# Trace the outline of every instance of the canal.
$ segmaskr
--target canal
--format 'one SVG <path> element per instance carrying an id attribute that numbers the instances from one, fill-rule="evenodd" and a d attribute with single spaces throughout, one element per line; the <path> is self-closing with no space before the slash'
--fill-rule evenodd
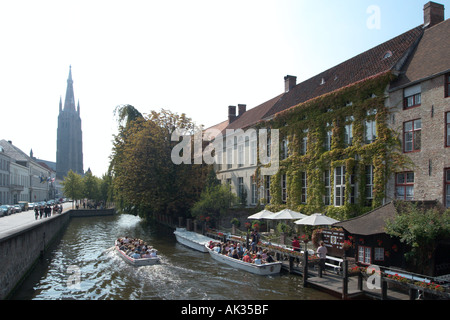
<path id="1" fill-rule="evenodd" d="M 145 223 L 140 218 L 129 215 L 117 215 L 108 217 L 73 218 L 59 241 L 49 249 L 45 256 L 11 299 L 22 300 L 58 300 L 62 299 L 91 300 L 332 300 L 332 296 L 310 288 L 303 288 L 301 276 L 293 275 L 283 271 L 280 275 L 263 277 L 237 270 L 211 259 L 208 254 L 195 251 L 177 243 L 172 230 L 157 224 Z M 160 264 L 152 266 L 134 267 L 127 264 L 115 253 L 113 245 L 116 238 L 126 235 L 141 238 L 158 249 L 161 260 Z"/>

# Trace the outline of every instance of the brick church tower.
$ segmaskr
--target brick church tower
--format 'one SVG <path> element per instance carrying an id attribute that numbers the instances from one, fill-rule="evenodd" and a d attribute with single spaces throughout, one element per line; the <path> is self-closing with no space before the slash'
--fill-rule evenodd
<path id="1" fill-rule="evenodd" d="M 76 108 L 75 106 L 75 102 L 71 69 L 70 66 L 64 105 L 64 109 L 62 106 L 62 101 L 60 97 L 57 136 L 56 172 L 56 177 L 62 179 L 65 177 L 70 169 L 79 174 L 84 174 L 83 167 L 82 138 L 80 111 L 79 100 Z"/>

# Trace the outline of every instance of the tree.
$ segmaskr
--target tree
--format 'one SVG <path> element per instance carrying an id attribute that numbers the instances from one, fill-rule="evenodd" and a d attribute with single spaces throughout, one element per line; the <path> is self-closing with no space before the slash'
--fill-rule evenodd
<path id="1" fill-rule="evenodd" d="M 191 210 L 192 216 L 197 217 L 206 216 L 210 216 L 213 220 L 217 220 L 220 216 L 226 214 L 230 207 L 236 203 L 238 199 L 236 195 L 231 191 L 228 185 L 213 185 L 213 186 L 205 188 L 200 197 L 199 201 L 194 204 Z"/>
<path id="2" fill-rule="evenodd" d="M 115 137 L 110 167 L 110 172 L 116 205 L 120 210 L 136 214 L 146 218 L 156 213 L 178 216 L 186 215 L 194 202 L 198 200 L 205 181 L 207 170 L 207 165 L 175 164 L 171 158 L 171 153 L 174 146 L 178 143 L 171 140 L 172 133 L 177 129 L 181 129 L 187 134 L 192 134 L 195 127 L 191 120 L 183 114 L 179 115 L 164 109 L 160 112 L 152 111 L 150 115 L 137 116 L 132 119 L 128 116 L 126 126 L 119 125 L 119 133 Z M 127 104 L 126 109 L 134 115 L 141 114 Z M 124 115 L 123 111 L 119 109 L 118 113 Z"/>
<path id="3" fill-rule="evenodd" d="M 74 200 L 77 200 L 81 198 L 83 194 L 83 185 L 81 176 L 79 174 L 75 173 L 71 170 L 70 169 L 67 175 L 62 182 L 63 188 L 63 192 L 65 196 Z"/>
<path id="4" fill-rule="evenodd" d="M 437 208 L 429 209 L 424 209 L 409 203 L 402 203 L 399 212 L 394 219 L 386 221 L 386 233 L 399 238 L 401 242 L 409 246 L 412 249 L 404 255 L 408 261 L 416 263 L 419 272 L 424 273 L 425 267 L 430 266 L 429 261 L 433 255 L 436 246 L 439 241 L 449 237 L 450 231 L 450 210 L 443 212 Z"/>

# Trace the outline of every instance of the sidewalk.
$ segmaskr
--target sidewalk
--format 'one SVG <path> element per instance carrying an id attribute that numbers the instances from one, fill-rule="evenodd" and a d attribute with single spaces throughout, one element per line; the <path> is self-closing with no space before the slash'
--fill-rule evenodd
<path id="1" fill-rule="evenodd" d="M 34 210 L 25 211 L 7 216 L 0 217 L 0 238 L 7 236 L 15 232 L 19 229 L 24 228 L 31 225 L 40 223 L 46 219 L 51 219 L 51 217 L 39 219 L 35 220 L 35 214 Z M 63 213 L 71 209 L 72 209 L 72 202 L 63 203 Z"/>

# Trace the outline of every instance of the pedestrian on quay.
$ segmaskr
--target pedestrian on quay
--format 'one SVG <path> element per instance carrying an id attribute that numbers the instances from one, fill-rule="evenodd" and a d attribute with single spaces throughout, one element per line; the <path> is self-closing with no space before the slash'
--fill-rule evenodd
<path id="1" fill-rule="evenodd" d="M 320 241 L 320 244 L 317 250 L 317 254 L 318 254 L 320 260 L 319 263 L 319 267 L 323 274 L 325 274 L 325 264 L 327 252 L 327 248 L 325 246 L 323 241 Z"/>
<path id="2" fill-rule="evenodd" d="M 34 208 L 35 216 L 35 220 L 37 220 L 39 215 L 39 210 L 38 206 L 35 206 Z"/>
<path id="3" fill-rule="evenodd" d="M 44 207 L 42 206 L 40 206 L 39 211 L 40 218 L 41 220 L 44 213 Z"/>
<path id="4" fill-rule="evenodd" d="M 294 236 L 294 238 L 292 242 L 292 246 L 294 251 L 300 252 L 300 244 L 298 240 L 297 236 Z"/>

